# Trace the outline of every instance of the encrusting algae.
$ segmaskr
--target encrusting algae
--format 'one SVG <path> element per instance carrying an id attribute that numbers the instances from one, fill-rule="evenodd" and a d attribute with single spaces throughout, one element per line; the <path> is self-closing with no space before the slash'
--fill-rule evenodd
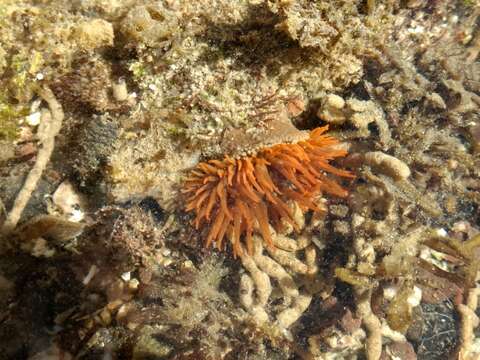
<path id="1" fill-rule="evenodd" d="M 277 230 L 285 220 L 296 230 L 300 230 L 294 219 L 290 201 L 296 202 L 302 210 L 322 211 L 313 199 L 324 192 L 343 198 L 349 193 L 333 180 L 328 178 L 325 173 L 348 178 L 355 177 L 348 171 L 338 169 L 329 164 L 329 161 L 346 155 L 347 151 L 336 147 L 340 141 L 323 133 L 327 132 L 328 126 L 314 129 L 307 140 L 289 144 L 278 144 L 271 147 L 261 149 L 255 156 L 248 156 L 236 159 L 227 156 L 222 160 L 211 160 L 198 164 L 187 179 L 183 193 L 187 195 L 186 211 L 194 211 L 196 215 L 194 222 L 196 230 L 203 226 L 208 226 L 209 230 L 205 243 L 207 247 L 215 243 L 218 249 L 225 249 L 224 237 L 228 237 L 232 244 L 234 256 L 243 255 L 241 240 L 243 235 L 248 253 L 252 255 L 253 249 L 252 236 L 255 228 L 259 230 L 267 246 L 274 247 L 270 230 L 270 222 Z"/>

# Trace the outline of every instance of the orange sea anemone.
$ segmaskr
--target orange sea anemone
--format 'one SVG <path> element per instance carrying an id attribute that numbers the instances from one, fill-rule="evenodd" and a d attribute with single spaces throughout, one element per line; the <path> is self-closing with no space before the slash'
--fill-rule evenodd
<path id="1" fill-rule="evenodd" d="M 259 231 L 267 245 L 273 247 L 270 224 L 277 229 L 284 220 L 298 230 L 298 224 L 294 221 L 292 208 L 288 203 L 293 200 L 304 210 L 321 211 L 313 199 L 323 192 L 344 198 L 348 192 L 335 182 L 327 177 L 326 173 L 348 178 L 354 177 L 350 172 L 337 169 L 329 164 L 330 160 L 345 156 L 347 152 L 334 146 L 340 143 L 334 138 L 324 134 L 329 126 L 325 126 L 312 130 L 308 139 L 294 144 L 280 144 L 259 150 L 255 156 L 248 156 L 236 159 L 227 156 L 222 160 L 210 160 L 199 164 L 191 172 L 182 191 L 187 196 L 186 211 L 194 211 L 196 215 L 194 222 L 196 229 L 206 225 L 209 229 L 205 242 L 207 247 L 215 243 L 218 249 L 224 249 L 226 236 L 232 244 L 234 256 L 243 254 L 241 242 L 245 243 L 249 255 L 253 250 L 252 235 L 255 230 Z"/>

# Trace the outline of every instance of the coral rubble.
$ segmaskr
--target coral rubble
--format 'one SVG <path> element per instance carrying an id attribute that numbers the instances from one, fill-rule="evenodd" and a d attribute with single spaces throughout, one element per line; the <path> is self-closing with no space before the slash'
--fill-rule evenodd
<path id="1" fill-rule="evenodd" d="M 480 355 L 480 329 L 478 320 L 480 225 L 480 4 L 471 0 L 424 1 L 360 0 L 114 0 L 0 0 L 0 254 L 0 359 L 278 359 L 476 359 Z"/>

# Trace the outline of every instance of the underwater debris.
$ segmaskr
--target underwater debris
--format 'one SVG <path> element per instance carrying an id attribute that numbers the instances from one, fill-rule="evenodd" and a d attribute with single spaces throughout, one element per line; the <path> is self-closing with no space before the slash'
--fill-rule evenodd
<path id="1" fill-rule="evenodd" d="M 394 359 L 426 358 L 445 359 L 461 346 L 474 355 L 475 316 L 457 272 L 466 260 L 425 247 L 423 233 L 412 233 L 412 229 L 438 228 L 463 243 L 476 233 L 457 234 L 451 224 L 466 222 L 473 232 L 479 222 L 480 186 L 479 174 L 480 128 L 479 120 L 480 66 L 478 59 L 478 10 L 462 1 L 289 0 L 219 0 L 144 2 L 6 0 L 0 7 L 0 66 L 4 114 L 0 108 L 0 129 L 5 141 L 15 140 L 9 152 L 1 150 L 0 195 L 8 210 L 43 145 L 36 139 L 40 100 L 33 100 L 35 85 L 49 84 L 66 114 L 52 157 L 18 223 L 34 218 L 8 236 L 24 237 L 0 263 L 0 271 L 12 284 L 11 294 L 2 295 L 0 354 L 9 358 L 48 357 L 49 341 L 61 340 L 53 356 L 88 358 L 242 359 L 259 360 L 365 358 L 364 349 L 371 358 Z M 186 225 L 196 212 L 177 214 L 185 175 L 203 159 L 223 159 L 224 153 L 235 159 L 251 158 L 276 144 L 295 144 L 308 138 L 310 128 L 324 122 L 335 128 L 339 141 L 347 141 L 350 155 L 339 168 L 356 169 L 357 181 L 348 198 L 311 199 L 322 211 L 304 213 L 300 202 L 275 192 L 292 213 L 292 223 L 279 218 L 280 231 L 273 232 L 274 219 L 266 219 L 273 246 L 268 246 L 254 217 L 252 223 L 253 255 L 246 254 L 247 219 L 239 214 L 241 261 L 226 260 L 209 265 L 216 252 L 191 249 L 187 239 L 201 236 Z M 65 180 L 82 190 L 88 202 L 83 233 L 70 240 L 59 232 L 70 224 L 58 222 L 48 231 L 37 213 L 76 215 L 75 200 L 58 183 Z M 217 196 L 209 220 L 203 218 L 200 228 L 206 238 L 221 205 Z M 447 311 L 425 306 L 456 298 Z M 236 230 L 233 218 L 223 240 L 227 248 Z M 298 192 L 298 188 L 274 169 L 276 179 Z M 417 322 L 424 327 L 416 338 L 409 334 Z M 432 268 L 439 263 L 450 275 Z M 259 323 L 261 309 L 267 320 Z M 233 194 L 228 205 L 235 206 Z"/>
<path id="2" fill-rule="evenodd" d="M 150 264 L 155 256 L 157 248 L 161 248 L 164 240 L 162 229 L 155 225 L 155 219 L 152 213 L 136 206 L 127 209 L 113 206 L 104 208 L 95 214 L 95 223 L 91 224 L 86 230 L 83 237 L 78 240 L 78 250 L 85 254 L 90 254 L 92 259 L 98 259 L 96 263 L 100 268 L 107 267 L 123 272 L 130 271 L 136 267 Z M 97 237 L 102 240 L 91 241 Z"/>
<path id="3" fill-rule="evenodd" d="M 479 322 L 476 314 L 479 292 L 475 281 L 478 277 L 478 248 L 480 241 L 480 236 L 475 236 L 466 242 L 440 235 L 426 227 L 419 227 L 397 241 L 397 245 L 387 256 L 383 257 L 382 262 L 372 273 L 364 273 L 358 261 L 357 272 L 341 268 L 335 269 L 336 277 L 353 286 L 357 294 L 357 316 L 362 319 L 369 333 L 368 337 L 376 336 L 375 344 L 367 346 L 367 353 L 374 350 L 375 356 L 380 356 L 381 348 L 378 344 L 382 337 L 388 337 L 395 341 L 402 340 L 403 333 L 409 338 L 415 330 L 414 320 L 418 305 L 435 304 L 454 299 L 460 320 L 460 344 L 458 353 L 461 359 L 471 359 L 475 352 L 473 344 L 476 340 L 475 330 Z M 447 269 L 440 268 L 432 259 L 425 259 L 425 253 L 435 251 L 435 259 L 443 259 L 442 263 Z M 377 318 L 381 314 L 380 321 L 385 315 L 385 321 L 380 332 L 379 322 L 372 318 L 368 319 L 368 306 Z M 362 299 L 367 293 L 370 300 L 362 305 Z M 378 288 L 383 288 L 383 295 L 379 295 Z"/>
<path id="4" fill-rule="evenodd" d="M 52 245 L 62 246 L 72 239 L 81 234 L 84 228 L 83 224 L 67 220 L 58 216 L 46 215 L 39 215 L 34 217 L 25 223 L 18 227 L 12 235 L 13 237 L 12 241 L 16 240 L 18 244 L 16 245 L 24 251 L 36 256 L 42 256 L 49 257 L 54 255 L 55 251 Z"/>
<path id="5" fill-rule="evenodd" d="M 242 255 L 241 236 L 245 233 L 245 242 L 249 254 L 253 254 L 253 243 L 252 236 L 256 225 L 268 246 L 274 246 L 269 227 L 271 221 L 277 230 L 284 220 L 299 231 L 299 226 L 294 220 L 288 201 L 295 201 L 303 210 L 310 209 L 316 211 L 322 210 L 312 199 L 324 192 L 340 197 L 346 197 L 347 191 L 319 170 L 346 178 L 353 178 L 352 173 L 330 166 L 329 161 L 346 155 L 346 151 L 334 146 L 340 144 L 337 140 L 325 134 L 329 126 L 325 126 L 312 131 L 308 140 L 292 144 L 280 144 L 260 150 L 256 156 L 233 159 L 227 156 L 222 161 L 216 160 L 200 163 L 192 172 L 185 185 L 183 192 L 187 197 L 186 211 L 196 213 L 194 224 L 197 229 L 209 223 L 210 228 L 205 244 L 208 248 L 214 241 L 218 249 L 225 249 L 224 236 L 231 238 L 234 256 Z"/>
<path id="6" fill-rule="evenodd" d="M 476 330 L 479 324 L 479 319 L 477 314 L 478 306 L 478 298 L 480 295 L 480 290 L 477 284 L 480 266 L 478 260 L 480 248 L 480 235 L 478 234 L 468 240 L 462 242 L 456 239 L 442 236 L 432 236 L 424 243 L 430 248 L 444 254 L 448 255 L 450 260 L 456 260 L 457 264 L 455 273 L 445 271 L 443 275 L 447 280 L 455 275 L 459 277 L 456 282 L 463 287 L 460 299 L 456 304 L 457 311 L 460 318 L 460 345 L 458 351 L 458 359 L 474 359 L 479 357 L 478 349 L 473 345 L 477 341 Z"/>
<path id="7" fill-rule="evenodd" d="M 361 327 L 361 320 L 357 318 L 349 309 L 345 309 L 343 305 L 338 303 L 338 299 L 332 297 L 330 301 L 326 301 L 326 305 L 324 311 L 328 311 L 328 316 L 334 318 L 327 327 L 323 329 L 320 333 L 312 336 L 308 338 L 309 350 L 315 359 L 351 358 L 352 354 L 356 354 L 364 349 L 365 343 L 366 333 Z"/>
<path id="8" fill-rule="evenodd" d="M 213 256 L 198 266 L 187 260 L 154 272 L 151 281 L 140 285 L 137 301 L 137 310 L 133 309 L 131 314 L 127 314 L 127 321 L 137 323 L 136 329 L 137 339 L 135 343 L 134 352 L 149 353 L 148 356 L 134 357 L 140 359 L 160 358 L 158 345 L 165 344 L 170 345 L 163 351 L 168 351 L 170 359 L 215 359 L 234 358 L 229 353 L 236 353 L 249 351 L 248 347 L 253 347 L 258 351 L 255 337 L 250 330 L 242 325 L 244 314 L 222 289 L 221 283 L 223 278 L 228 275 L 228 270 L 224 265 L 221 257 Z M 146 333 L 151 334 L 150 344 L 146 348 L 141 340 L 145 338 Z M 247 353 L 246 358 L 252 358 Z"/>

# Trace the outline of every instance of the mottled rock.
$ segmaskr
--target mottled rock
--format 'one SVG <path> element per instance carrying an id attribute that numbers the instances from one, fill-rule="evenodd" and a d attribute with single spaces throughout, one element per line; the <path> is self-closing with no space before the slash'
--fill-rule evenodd
<path id="1" fill-rule="evenodd" d="M 178 30 L 177 17 L 171 11 L 160 5 L 153 5 L 149 6 L 138 6 L 131 9 L 123 21 L 121 29 L 128 39 L 136 43 L 139 42 L 150 46 L 160 41 L 164 41 L 174 34 Z"/>
<path id="2" fill-rule="evenodd" d="M 395 360 L 399 359 L 404 360 L 416 360 L 417 356 L 413 347 L 409 342 L 393 342 L 393 343 L 386 345 L 382 353 L 380 360 Z"/>
<path id="3" fill-rule="evenodd" d="M 102 19 L 93 19 L 95 20 L 86 21 L 79 23 L 75 28 L 73 34 L 75 39 L 81 47 L 87 50 L 92 50 L 104 46 L 112 46 L 113 44 L 114 36 L 113 25 L 110 23 Z"/>

